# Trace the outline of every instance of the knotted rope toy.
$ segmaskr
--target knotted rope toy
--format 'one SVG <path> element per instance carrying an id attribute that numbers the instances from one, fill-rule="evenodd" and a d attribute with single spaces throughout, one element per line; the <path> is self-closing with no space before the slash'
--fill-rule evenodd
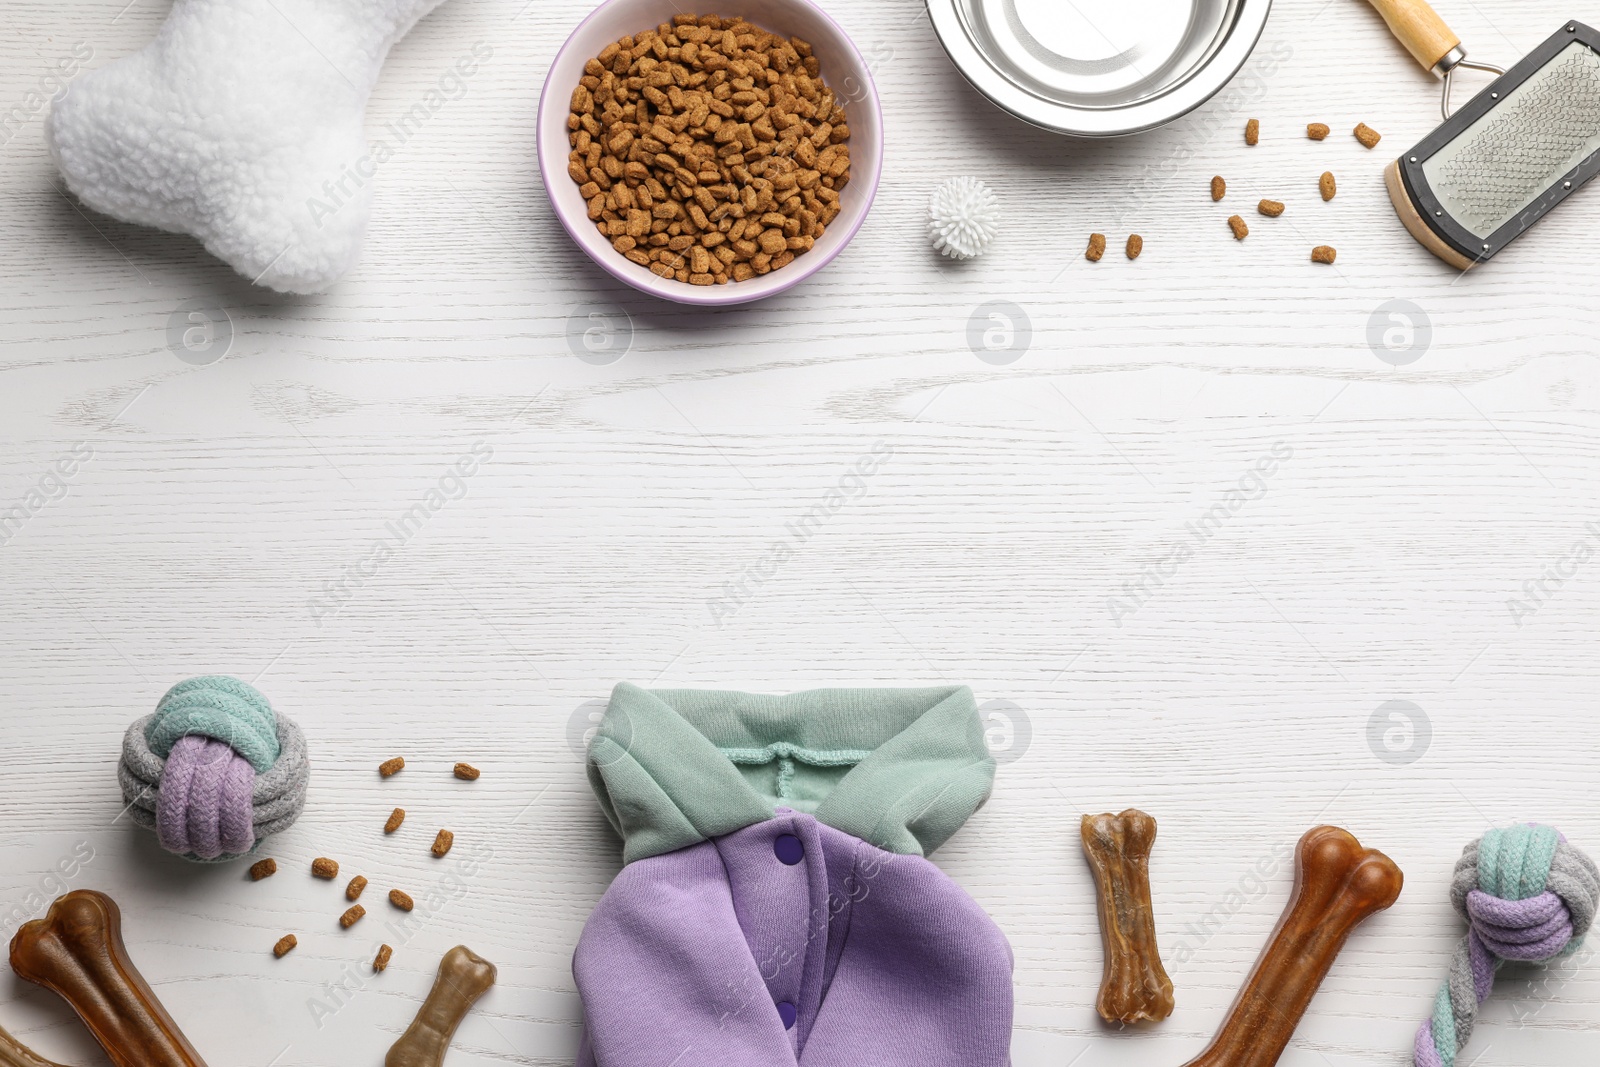
<path id="1" fill-rule="evenodd" d="M 135 822 L 157 832 L 163 849 L 200 861 L 229 860 L 251 852 L 261 839 L 290 827 L 303 809 L 310 774 L 305 738 L 296 724 L 273 710 L 264 695 L 243 681 L 225 676 L 202 676 L 178 683 L 163 696 L 154 713 L 133 723 L 126 732 L 118 772 L 124 800 Z"/>
<path id="2" fill-rule="evenodd" d="M 1454 1067 L 1457 1055 L 1472 1035 L 1478 1008 L 1491 994 L 1497 969 L 1506 961 L 1543 962 L 1577 951 L 1594 920 L 1600 895 L 1600 868 L 1550 826 L 1527 824 L 1492 830 L 1466 848 L 1456 866 L 1451 888 L 1452 903 L 1469 925 L 1469 932 L 1453 953 L 1448 980 L 1437 996 L 1432 1017 L 1417 1030 L 1414 1053 L 1414 1067 Z"/>

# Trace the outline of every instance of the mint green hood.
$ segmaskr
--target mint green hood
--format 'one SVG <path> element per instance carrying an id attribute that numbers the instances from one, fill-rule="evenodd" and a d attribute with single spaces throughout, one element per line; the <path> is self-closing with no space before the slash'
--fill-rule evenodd
<path id="1" fill-rule="evenodd" d="M 624 682 L 615 687 L 605 717 L 589 748 L 588 775 L 606 816 L 624 840 L 625 863 L 670 852 L 765 821 L 781 806 L 814 815 L 818 820 L 888 851 L 914 855 L 932 854 L 989 797 L 995 769 L 969 688 L 815 690 L 783 696 L 700 690 L 646 690 Z"/>

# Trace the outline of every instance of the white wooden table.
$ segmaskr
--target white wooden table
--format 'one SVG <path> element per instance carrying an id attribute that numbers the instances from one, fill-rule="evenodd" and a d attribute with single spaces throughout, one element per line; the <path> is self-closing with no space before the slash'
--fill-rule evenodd
<path id="1" fill-rule="evenodd" d="M 1016 949 L 1018 1067 L 1181 1064 L 1207 1042 L 1281 909 L 1291 873 L 1278 857 L 1309 826 L 1334 821 L 1396 858 L 1409 878 L 1400 903 L 1356 932 L 1298 1031 L 1284 1067 L 1403 1063 L 1461 930 L 1444 892 L 1458 850 L 1491 824 L 1538 818 L 1599 852 L 1595 638 L 1600 625 L 1600 389 L 1594 363 L 1600 193 L 1581 196 L 1482 271 L 1461 278 L 1418 248 L 1392 217 L 1379 172 L 1436 122 L 1437 91 L 1359 0 L 1280 0 L 1248 74 L 1203 112 L 1134 141 L 1069 144 L 999 115 L 954 74 L 916 0 L 824 1 L 874 60 L 888 124 L 887 172 L 868 226 L 830 270 L 766 306 L 706 315 L 625 292 L 579 255 L 550 216 L 536 173 L 532 121 L 547 61 L 587 6 L 575 0 L 450 0 L 395 49 L 372 103 L 371 128 L 404 111 L 478 41 L 494 55 L 381 173 L 363 265 L 327 296 L 295 299 L 253 289 L 187 240 L 84 215 L 61 192 L 32 113 L 0 149 L 0 509 L 42 487 L 51 496 L 0 549 L 0 914 L 28 916 L 64 885 L 106 889 L 122 903 L 132 956 L 212 1065 L 375 1064 L 410 1019 L 443 950 L 463 941 L 499 964 L 500 982 L 461 1029 L 450 1064 L 570 1064 L 580 1015 L 568 961 L 583 921 L 620 864 L 577 755 L 588 716 L 616 681 L 785 691 L 821 685 L 970 683 L 1007 755 L 992 800 L 936 858 L 1002 925 Z M 113 769 L 122 730 L 177 679 L 216 671 L 252 679 L 311 736 L 315 775 L 305 818 L 270 846 L 284 869 L 268 883 L 171 859 L 123 817 Z M 1159 932 L 1180 1005 L 1166 1024 L 1136 1035 L 1102 1028 L 1091 1009 L 1101 966 L 1090 879 L 1075 842 L 1079 814 L 1136 805 L 1160 818 L 1154 873 Z M 1589 954 L 1547 976 L 1506 973 L 1469 1052 L 1482 1067 L 1579 1064 L 1600 1051 L 1600 960 Z M 0 13 L 0 106 L 22 106 L 46 67 L 84 41 L 99 66 L 142 45 L 165 17 L 165 0 L 11 0 Z M 987 258 L 956 266 L 931 254 L 920 227 L 931 186 L 957 173 L 982 176 L 1003 198 L 1006 232 Z M 382 977 L 365 976 L 388 907 L 341 935 L 339 891 L 305 873 L 318 854 L 417 896 L 421 918 Z M 1479 58 L 1515 58 L 1594 3 L 1441 4 Z M 65 1063 L 104 1063 L 62 1002 L 3 972 L 0 1024 Z M 475 445 L 493 457 L 381 567 L 366 567 L 373 542 Z M 223 360 L 168 345 L 191 305 L 225 309 L 233 337 Z M 1009 352 L 973 351 L 968 320 L 995 300 L 1024 309 Z M 1235 244 L 1223 219 L 1269 195 L 1291 210 Z M 476 870 L 453 878 L 424 848 L 445 825 Z M 91 454 L 59 491 L 46 472 L 74 447 Z M 1093 266 L 1080 253 L 1091 230 L 1110 234 L 1114 253 Z M 411 811 L 408 842 L 378 832 L 394 804 Z M 369 572 L 335 604 L 325 591 L 357 564 Z M 1370 153 L 1346 132 L 1361 120 L 1386 134 Z M 384 784 L 373 768 L 394 753 L 412 765 Z M 614 329 L 610 351 L 582 347 L 589 327 Z M 302 946 L 280 962 L 267 949 L 291 929 Z M 448 777 L 458 758 L 484 769 L 471 786 Z M 1116 251 L 1131 230 L 1147 239 L 1135 264 Z M 1325 168 L 1341 179 L 1333 204 L 1314 191 Z M 1245 118 L 1263 120 L 1261 147 L 1242 146 Z M 1307 258 L 1323 242 L 1341 252 L 1333 270 Z M 1300 132 L 1312 120 L 1337 131 L 1319 146 Z M 1234 190 L 1222 205 L 1206 194 L 1215 172 Z"/>

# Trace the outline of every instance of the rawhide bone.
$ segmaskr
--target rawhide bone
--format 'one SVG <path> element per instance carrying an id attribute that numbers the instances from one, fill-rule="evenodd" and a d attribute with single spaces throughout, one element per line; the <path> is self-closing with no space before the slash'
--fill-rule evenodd
<path id="1" fill-rule="evenodd" d="M 1289 904 L 1217 1035 L 1207 1049 L 1184 1067 L 1271 1067 L 1277 1062 L 1315 993 L 1353 929 L 1367 917 L 1392 905 L 1402 891 L 1403 875 L 1395 863 L 1379 851 L 1363 848 L 1354 836 L 1337 827 L 1319 826 L 1307 832 L 1297 845 L 1295 881 Z"/>
<path id="2" fill-rule="evenodd" d="M 90 890 L 74 890 L 57 899 L 42 919 L 32 921 L 19 928 L 10 945 L 10 962 L 17 975 L 61 995 L 85 1023 L 116 1067 L 205 1067 L 204 1061 L 189 1043 L 131 961 L 122 938 L 120 910 L 109 896 Z"/>
<path id="3" fill-rule="evenodd" d="M 441 1067 L 453 1034 L 475 1001 L 494 984 L 497 972 L 494 965 L 463 946 L 458 945 L 447 952 L 442 959 L 432 988 L 411 1025 L 389 1050 L 384 1067 Z"/>
<path id="4" fill-rule="evenodd" d="M 1103 979 L 1095 1008 L 1106 1022 L 1134 1023 L 1160 1021 L 1170 1015 L 1174 1006 L 1173 986 L 1159 959 L 1147 862 L 1158 829 L 1154 817 L 1131 807 L 1120 814 L 1084 815 L 1081 822 L 1082 846 L 1096 880 L 1099 918 L 1104 945 Z"/>
<path id="5" fill-rule="evenodd" d="M 39 1056 L 23 1045 L 2 1028 L 0 1028 L 0 1067 L 60 1067 L 62 1066 Z"/>

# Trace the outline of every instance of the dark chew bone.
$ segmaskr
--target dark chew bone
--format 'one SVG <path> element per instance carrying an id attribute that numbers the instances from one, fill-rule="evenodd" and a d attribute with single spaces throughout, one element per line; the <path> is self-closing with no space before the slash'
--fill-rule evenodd
<path id="1" fill-rule="evenodd" d="M 21 926 L 10 944 L 10 961 L 17 975 L 59 993 L 82 1019 L 117 1067 L 205 1067 L 204 1061 L 185 1038 L 129 958 L 121 934 L 121 919 L 118 907 L 110 897 L 92 890 L 75 890 L 55 900 L 44 918 Z"/>
<path id="2" fill-rule="evenodd" d="M 463 946 L 456 946 L 448 951 L 441 961 L 432 989 L 411 1025 L 389 1050 L 384 1067 L 441 1067 L 453 1034 L 475 1001 L 493 985 L 497 973 L 494 965 Z"/>
<path id="3" fill-rule="evenodd" d="M 1289 904 L 1212 1044 L 1185 1067 L 1274 1067 L 1316 991 L 1351 932 L 1362 920 L 1394 903 L 1402 889 L 1403 875 L 1393 861 L 1376 850 L 1366 849 L 1346 830 L 1324 825 L 1306 832 L 1296 850 L 1296 878 Z"/>
<path id="4" fill-rule="evenodd" d="M 1164 1020 L 1174 1008 L 1173 986 L 1161 963 L 1156 940 L 1147 861 L 1157 832 L 1156 820 L 1140 810 L 1128 809 L 1119 814 L 1084 815 L 1081 824 L 1082 845 L 1097 884 L 1100 924 L 1104 945 L 1104 975 L 1096 1006 L 1103 1020 L 1128 1024 Z"/>

